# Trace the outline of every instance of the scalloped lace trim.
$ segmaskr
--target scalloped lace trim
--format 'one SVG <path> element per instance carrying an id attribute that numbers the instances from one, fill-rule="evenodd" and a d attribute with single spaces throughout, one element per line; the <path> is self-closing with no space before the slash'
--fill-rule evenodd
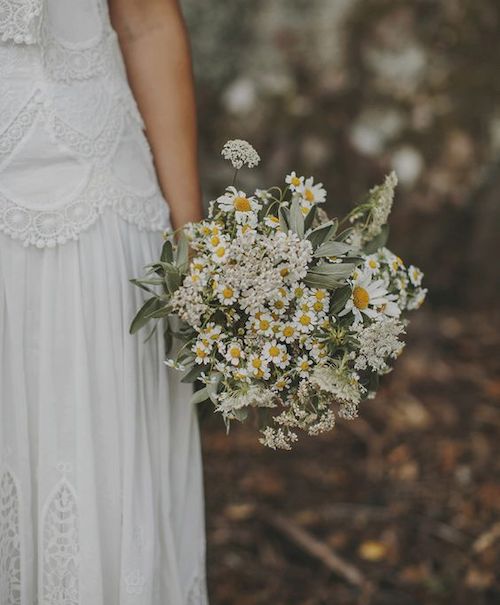
<path id="1" fill-rule="evenodd" d="M 6 41 L 11 40 L 19 44 L 36 44 L 39 40 L 41 21 L 41 17 L 43 6 L 43 0 L 0 0 L 0 37 L 2 41 Z"/>
<path id="2" fill-rule="evenodd" d="M 159 190 L 149 196 L 143 196 L 128 191 L 120 186 L 109 170 L 105 169 L 93 174 L 83 193 L 60 209 L 50 210 L 37 210 L 24 207 L 16 204 L 0 193 L 0 230 L 14 239 L 18 239 L 26 246 L 33 245 L 39 248 L 51 247 L 78 239 L 79 235 L 95 223 L 100 215 L 109 207 L 116 212 L 126 221 L 137 226 L 140 230 L 157 231 L 164 231 L 170 227 L 169 208 Z"/>

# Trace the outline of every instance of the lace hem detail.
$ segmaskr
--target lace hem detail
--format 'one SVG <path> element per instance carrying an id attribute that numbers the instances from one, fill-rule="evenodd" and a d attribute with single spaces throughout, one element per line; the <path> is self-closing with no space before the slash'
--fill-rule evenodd
<path id="1" fill-rule="evenodd" d="M 20 526 L 20 499 L 19 488 L 13 473 L 5 466 L 0 473 L 0 604 L 5 605 L 21 605 L 21 590 L 22 576 Z"/>
<path id="2" fill-rule="evenodd" d="M 0 39 L 3 41 L 11 40 L 18 44 L 33 44 L 38 43 L 41 24 L 41 17 L 43 5 L 43 0 L 0 0 Z"/>
<path id="3" fill-rule="evenodd" d="M 206 577 L 205 556 L 205 548 L 204 548 L 198 564 L 198 571 L 191 583 L 187 597 L 186 605 L 209 605 Z"/>
<path id="4" fill-rule="evenodd" d="M 170 227 L 168 206 L 158 189 L 153 195 L 145 196 L 129 192 L 118 185 L 109 170 L 93 175 L 86 189 L 77 199 L 61 208 L 54 210 L 43 210 L 29 209 L 14 203 L 0 193 L 0 230 L 14 239 L 21 240 L 25 246 L 33 245 L 39 248 L 51 247 L 77 239 L 81 233 L 95 223 L 105 209 L 110 208 L 128 222 L 137 226 L 140 230 L 153 231 L 164 231 Z"/>

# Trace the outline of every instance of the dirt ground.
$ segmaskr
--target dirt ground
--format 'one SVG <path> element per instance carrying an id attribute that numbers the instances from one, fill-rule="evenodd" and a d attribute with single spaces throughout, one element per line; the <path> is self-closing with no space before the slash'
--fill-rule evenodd
<path id="1" fill-rule="evenodd" d="M 500 605 L 500 338 L 499 323 L 487 315 L 431 311 L 429 306 L 413 318 L 406 351 L 384 383 L 377 400 L 364 403 L 360 420 L 340 424 L 334 432 L 321 438 L 303 439 L 293 452 L 274 452 L 261 447 L 251 426 L 235 426 L 228 437 L 219 418 L 210 417 L 202 422 L 207 509 L 209 587 L 212 605 Z"/>

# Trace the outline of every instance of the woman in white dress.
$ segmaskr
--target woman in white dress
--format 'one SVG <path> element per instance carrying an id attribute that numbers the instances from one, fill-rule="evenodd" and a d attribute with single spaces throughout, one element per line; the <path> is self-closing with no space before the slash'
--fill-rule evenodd
<path id="1" fill-rule="evenodd" d="M 142 300 L 141 292 L 127 281 L 158 256 L 164 228 L 200 218 L 201 209 L 196 162 L 195 118 L 189 53 L 184 26 L 176 0 L 109 0 L 65 0 L 0 0 L 0 605 L 206 605 L 203 493 L 198 425 L 188 389 L 166 373 L 161 335 L 144 343 L 144 334 L 129 336 L 129 322 Z"/>

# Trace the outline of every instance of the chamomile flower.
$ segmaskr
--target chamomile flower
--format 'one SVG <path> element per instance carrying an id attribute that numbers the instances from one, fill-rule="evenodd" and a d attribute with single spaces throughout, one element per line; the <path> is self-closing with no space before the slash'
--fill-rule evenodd
<path id="1" fill-rule="evenodd" d="M 245 356 L 241 343 L 237 341 L 231 341 L 225 348 L 225 353 L 224 357 L 231 365 L 235 366 L 239 366 L 243 360 Z"/>
<path id="2" fill-rule="evenodd" d="M 202 365 L 207 362 L 210 355 L 211 347 L 205 345 L 203 342 L 197 341 L 193 347 L 193 353 L 195 353 L 195 363 Z"/>
<path id="3" fill-rule="evenodd" d="M 304 183 L 300 185 L 297 189 L 298 192 L 305 201 L 311 206 L 317 204 L 322 203 L 326 201 L 326 191 L 321 183 L 314 184 L 314 180 L 311 176 L 310 178 L 306 179 Z"/>
<path id="4" fill-rule="evenodd" d="M 297 360 L 296 366 L 296 370 L 301 378 L 308 378 L 311 372 L 313 367 L 313 361 L 306 356 L 300 356 Z"/>
<path id="5" fill-rule="evenodd" d="M 242 224 L 250 224 L 255 225 L 257 222 L 256 212 L 262 207 L 253 197 L 248 197 L 247 194 L 242 191 L 238 191 L 234 186 L 229 186 L 226 191 L 226 194 L 218 198 L 217 202 L 221 210 L 225 212 L 234 212 L 237 223 Z"/>
<path id="6" fill-rule="evenodd" d="M 253 326 L 254 330 L 259 334 L 265 336 L 271 336 L 273 333 L 273 318 L 270 314 L 258 312 L 254 319 Z"/>
<path id="7" fill-rule="evenodd" d="M 272 363 L 280 368 L 283 361 L 284 356 L 287 352 L 286 347 L 275 340 L 272 340 L 264 345 L 262 353 L 263 358 L 268 362 L 272 362 Z"/>
<path id="8" fill-rule="evenodd" d="M 239 295 L 238 291 L 230 285 L 221 283 L 217 285 L 216 291 L 219 301 L 223 304 L 229 306 L 235 303 Z"/>
<path id="9" fill-rule="evenodd" d="M 421 270 L 413 265 L 409 265 L 408 272 L 409 278 L 414 287 L 418 287 L 422 284 L 423 274 Z"/>
<path id="10" fill-rule="evenodd" d="M 375 255 L 370 255 L 366 259 L 365 258 L 364 269 L 372 275 L 373 275 L 377 274 L 380 270 L 380 263 L 378 259 L 377 259 Z"/>
<path id="11" fill-rule="evenodd" d="M 363 315 L 373 319 L 377 317 L 383 310 L 383 306 L 388 304 L 390 300 L 388 293 L 383 280 L 374 280 L 368 272 L 355 271 L 354 275 L 352 295 L 348 300 L 344 308 L 338 315 L 343 316 L 352 313 L 354 317 L 354 323 L 356 324 L 363 321 Z"/>
<path id="12" fill-rule="evenodd" d="M 303 305 L 303 307 L 295 312 L 293 319 L 293 324 L 300 332 L 304 333 L 311 332 L 314 328 L 316 321 L 316 317 L 313 311 L 308 308 L 306 310 L 307 305 Z"/>
<path id="13" fill-rule="evenodd" d="M 280 392 L 289 387 L 291 383 L 291 380 L 289 376 L 281 376 L 272 386 L 272 390 L 278 392 Z"/>
<path id="14" fill-rule="evenodd" d="M 254 353 L 249 356 L 247 364 L 247 368 L 249 373 L 254 377 L 259 379 L 268 380 L 270 377 L 270 370 L 268 365 L 268 361 L 261 355 Z"/>
<path id="15" fill-rule="evenodd" d="M 271 214 L 268 214 L 264 219 L 264 221 L 265 225 L 272 228 L 273 229 L 277 229 L 280 225 L 280 223 L 279 218 Z"/>
<path id="16" fill-rule="evenodd" d="M 303 186 L 304 182 L 304 177 L 302 176 L 297 176 L 296 172 L 294 171 L 287 175 L 285 181 L 289 186 L 292 192 L 294 192 L 298 191 L 301 186 Z"/>
<path id="17" fill-rule="evenodd" d="M 291 343 L 295 341 L 299 336 L 299 332 L 296 326 L 293 323 L 289 322 L 288 323 L 280 324 L 280 329 L 277 335 L 280 340 L 286 343 Z"/>
<path id="18" fill-rule="evenodd" d="M 221 241 L 221 242 L 217 247 L 213 248 L 211 258 L 216 264 L 221 264 L 225 263 L 228 257 L 229 245 L 225 241 Z"/>

